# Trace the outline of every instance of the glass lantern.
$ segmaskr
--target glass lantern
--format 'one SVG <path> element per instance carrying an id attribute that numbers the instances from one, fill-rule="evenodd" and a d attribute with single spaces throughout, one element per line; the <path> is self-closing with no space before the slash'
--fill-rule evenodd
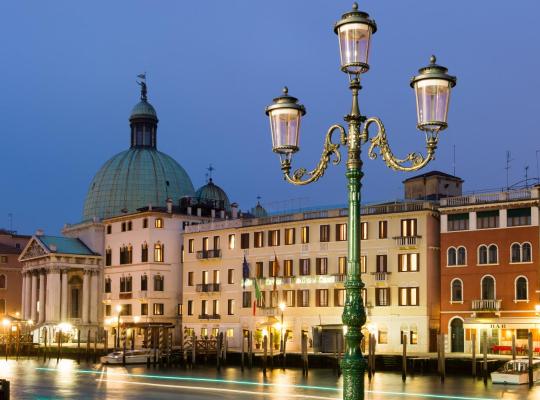
<path id="1" fill-rule="evenodd" d="M 353 11 L 343 14 L 342 19 L 335 24 L 334 31 L 338 36 L 340 50 L 341 68 L 344 72 L 355 75 L 366 72 L 369 68 L 368 59 L 369 61 L 369 52 L 371 35 L 376 32 L 377 27 L 374 21 L 369 18 L 369 14 L 359 11 L 357 3 L 353 3 Z"/>
<path id="2" fill-rule="evenodd" d="M 417 128 L 423 131 L 436 132 L 444 130 L 447 126 L 447 120 L 450 95 L 451 90 L 456 84 L 456 77 L 447 74 L 447 68 L 436 64 L 436 58 L 432 55 L 430 65 L 419 70 L 419 74 L 411 79 L 411 87 L 415 89 L 417 112 Z"/>
<path id="3" fill-rule="evenodd" d="M 301 117 L 306 113 L 304 106 L 298 103 L 298 99 L 289 95 L 286 86 L 283 90 L 283 95 L 273 99 L 273 103 L 266 107 L 266 113 L 269 117 L 272 139 L 273 151 L 290 160 L 293 154 L 299 150 L 299 137 Z"/>

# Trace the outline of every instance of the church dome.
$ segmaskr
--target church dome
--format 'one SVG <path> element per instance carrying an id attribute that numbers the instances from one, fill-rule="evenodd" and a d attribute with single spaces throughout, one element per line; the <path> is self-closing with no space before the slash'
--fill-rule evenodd
<path id="1" fill-rule="evenodd" d="M 130 117 L 131 133 L 131 148 L 115 155 L 104 164 L 93 178 L 88 191 L 84 205 L 83 219 L 91 219 L 95 217 L 102 219 L 125 213 L 135 212 L 139 208 L 150 205 L 157 206 L 166 206 L 166 201 L 169 197 L 176 202 L 183 196 L 194 196 L 194 188 L 190 178 L 184 169 L 172 158 L 156 149 L 156 136 L 158 119 L 154 108 L 146 99 L 146 85 L 144 80 L 141 84 L 141 100 L 133 109 Z"/>
<path id="2" fill-rule="evenodd" d="M 224 208 L 227 212 L 231 211 L 230 201 L 225 191 L 215 184 L 213 182 L 212 178 L 210 178 L 207 184 L 198 189 L 195 194 L 195 198 L 201 203 L 211 204 L 220 208 Z"/>

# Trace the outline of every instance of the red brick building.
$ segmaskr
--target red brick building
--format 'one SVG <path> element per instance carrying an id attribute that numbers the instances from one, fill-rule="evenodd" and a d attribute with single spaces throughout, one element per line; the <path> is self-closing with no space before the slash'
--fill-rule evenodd
<path id="1" fill-rule="evenodd" d="M 22 283 L 21 265 L 18 260 L 18 258 L 31 236 L 19 235 L 11 231 L 0 230 L 0 319 L 4 316 L 20 317 L 21 313 Z"/>
<path id="2" fill-rule="evenodd" d="M 455 197 L 441 200 L 441 332 L 447 334 L 447 351 L 458 352 L 471 352 L 474 332 L 476 349 L 480 350 L 480 338 L 486 332 L 490 351 L 501 351 L 500 346 L 510 346 L 514 334 L 517 346 L 526 346 L 528 332 L 532 332 L 536 347 L 540 346 L 540 318 L 537 312 L 539 302 L 539 214 L 540 192 L 538 188 Z"/>

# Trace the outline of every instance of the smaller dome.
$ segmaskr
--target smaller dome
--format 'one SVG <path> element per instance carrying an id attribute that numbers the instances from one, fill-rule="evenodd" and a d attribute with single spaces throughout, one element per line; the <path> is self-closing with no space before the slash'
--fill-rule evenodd
<path id="1" fill-rule="evenodd" d="M 269 216 L 266 210 L 260 203 L 261 202 L 257 202 L 257 205 L 253 208 L 251 209 L 251 213 L 254 217 L 258 218 L 265 217 Z"/>
<path id="2" fill-rule="evenodd" d="M 134 106 L 131 112 L 130 119 L 135 118 L 148 117 L 152 117 L 156 119 L 157 119 L 157 114 L 154 108 L 149 102 L 145 100 L 141 100 L 139 103 Z"/>
<path id="3" fill-rule="evenodd" d="M 199 203 L 203 203 L 210 204 L 210 205 L 224 208 L 227 212 L 231 211 L 230 201 L 225 191 L 218 186 L 213 183 L 212 178 L 210 178 L 207 184 L 199 188 L 196 192 L 195 197 Z M 216 202 L 213 204 L 211 203 Z"/>

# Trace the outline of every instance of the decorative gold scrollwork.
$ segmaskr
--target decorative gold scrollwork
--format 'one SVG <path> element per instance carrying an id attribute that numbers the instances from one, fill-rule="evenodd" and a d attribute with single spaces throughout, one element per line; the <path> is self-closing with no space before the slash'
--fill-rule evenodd
<path id="1" fill-rule="evenodd" d="M 367 142 L 369 135 L 369 127 L 373 122 L 378 126 L 378 131 L 377 135 L 371 139 L 371 143 L 368 152 L 369 159 L 376 159 L 377 155 L 375 151 L 375 147 L 379 147 L 379 153 L 381 157 L 385 162 L 387 166 L 395 170 L 409 172 L 419 170 L 428 164 L 434 157 L 435 151 L 437 147 L 438 139 L 436 134 L 431 134 L 426 136 L 426 145 L 427 153 L 425 157 L 419 153 L 409 153 L 405 158 L 401 159 L 395 157 L 390 148 L 387 138 L 384 126 L 380 119 L 375 116 L 366 120 L 364 126 L 361 136 L 363 142 Z"/>
<path id="2" fill-rule="evenodd" d="M 334 157 L 332 161 L 333 166 L 339 164 L 341 160 L 341 155 L 339 151 L 340 144 L 344 146 L 347 142 L 346 131 L 341 125 L 331 125 L 327 132 L 323 152 L 320 160 L 316 168 L 308 172 L 305 168 L 300 168 L 294 171 L 291 177 L 290 173 L 291 163 L 289 159 L 283 159 L 281 162 L 281 168 L 284 174 L 285 179 L 289 182 L 296 185 L 305 185 L 318 180 L 323 176 L 333 153 Z M 340 132 L 340 143 L 333 143 L 332 138 L 333 132 L 337 130 Z M 308 175 L 308 178 L 304 180 L 301 179 Z"/>

